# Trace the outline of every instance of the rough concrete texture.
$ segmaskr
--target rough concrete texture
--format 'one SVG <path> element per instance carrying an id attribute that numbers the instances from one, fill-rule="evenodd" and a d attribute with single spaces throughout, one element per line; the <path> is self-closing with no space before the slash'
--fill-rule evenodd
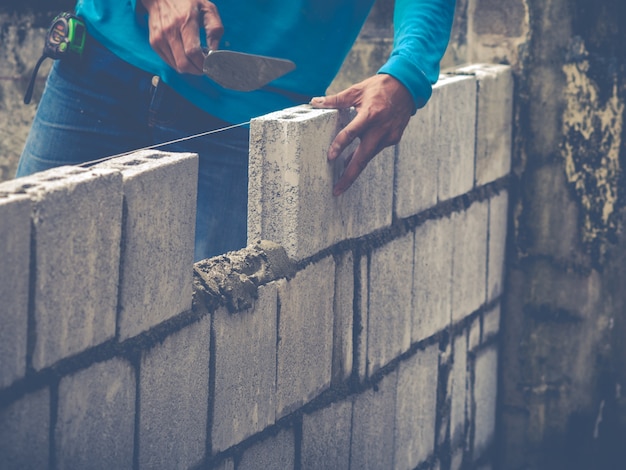
<path id="1" fill-rule="evenodd" d="M 488 212 L 488 202 L 474 202 L 465 212 L 453 213 L 452 218 L 454 229 L 453 279 L 452 292 L 452 323 L 459 321 L 479 308 L 486 300 L 487 238 Z"/>
<path id="2" fill-rule="evenodd" d="M 253 120 L 250 129 L 250 153 L 248 219 L 248 240 L 265 239 L 272 240 L 284 246 L 288 254 L 296 259 L 303 259 L 342 240 L 359 237 L 390 224 L 393 187 L 393 148 L 386 149 L 371 162 L 350 189 L 338 198 L 332 195 L 333 182 L 337 180 L 339 169 L 343 168 L 343 159 L 354 149 L 352 145 L 334 165 L 327 161 L 327 151 L 334 137 L 352 118 L 350 111 L 323 110 L 313 109 L 308 106 L 299 106 L 267 115 Z"/>
<path id="3" fill-rule="evenodd" d="M 218 464 L 212 467 L 210 467 L 214 470 L 235 470 L 235 465 L 234 460 L 235 459 L 229 458 L 222 461 Z"/>
<path id="4" fill-rule="evenodd" d="M 4 470 L 36 470 L 48 468 L 49 454 L 50 399 L 49 388 L 46 388 L 25 396 L 18 401 L 0 410 L 0 467 Z"/>
<path id="5" fill-rule="evenodd" d="M 122 215 L 122 181 L 119 172 L 108 169 L 85 169 L 73 167 L 60 167 L 27 177 L 5 182 L 3 186 L 4 190 L 12 193 L 23 192 L 32 200 L 33 260 L 35 264 L 34 285 L 32 289 L 36 335 L 32 362 L 35 369 L 40 369 L 113 337 L 115 333 L 115 326 L 121 221 Z"/>
<path id="6" fill-rule="evenodd" d="M 195 274 L 201 279 L 201 286 L 204 302 L 210 311 L 224 304 L 231 313 L 251 308 L 254 304 L 257 294 L 258 286 L 277 279 L 293 277 L 296 271 L 295 263 L 287 255 L 283 247 L 273 242 L 265 240 L 260 240 L 240 250 L 197 262 L 194 267 Z"/>
<path id="7" fill-rule="evenodd" d="M 215 377 L 213 415 L 211 437 L 212 451 L 216 453 L 237 444 L 275 422 L 276 361 L 277 307 L 277 289 L 275 282 L 259 288 L 258 298 L 250 309 L 232 314 L 223 309 L 218 309 L 214 314 L 213 327 L 214 331 Z"/>
<path id="8" fill-rule="evenodd" d="M 282 470 L 294 468 L 295 460 L 295 442 L 293 430 L 288 429 L 280 431 L 277 435 L 270 437 L 246 450 L 237 466 L 237 470 L 256 470 L 260 469 L 275 470 Z"/>
<path id="9" fill-rule="evenodd" d="M 483 319 L 483 323 L 481 336 L 483 342 L 490 339 L 493 336 L 499 333 L 500 329 L 501 307 L 499 303 L 498 305 L 491 310 L 485 313 Z"/>
<path id="10" fill-rule="evenodd" d="M 96 469 L 133 469 L 134 430 L 135 418 L 135 394 L 136 390 L 135 373 L 131 364 L 122 359 L 115 358 L 106 362 L 94 365 L 73 375 L 63 378 L 59 385 L 58 412 L 55 430 L 56 460 L 56 468 L 61 469 L 91 468 Z"/>
<path id="11" fill-rule="evenodd" d="M 435 441 L 435 431 L 437 408 L 437 398 L 439 354 L 439 346 L 435 344 L 419 351 L 409 359 L 400 364 L 398 371 L 395 419 L 394 454 L 394 468 L 410 470 L 415 468 L 434 453 Z"/>
<path id="12" fill-rule="evenodd" d="M 464 330 L 462 334 L 454 338 L 453 346 L 454 350 L 449 394 L 451 410 L 450 413 L 450 436 L 452 448 L 461 447 L 465 441 L 465 431 L 466 415 L 468 396 L 468 379 L 467 366 L 468 344 L 467 334 Z"/>
<path id="13" fill-rule="evenodd" d="M 366 391 L 355 398 L 353 407 L 352 434 L 350 465 L 350 470 L 388 469 L 393 468 L 392 464 L 394 444 L 394 426 L 397 377 L 397 371 L 386 376 L 373 388 Z"/>
<path id="14" fill-rule="evenodd" d="M 30 215 L 31 211 L 31 202 L 28 196 L 3 190 L 5 185 L 0 184 L 0 219 L 2 223 L 0 227 L 0 299 L 2 299 L 0 307 L 0 321 L 2 325 L 0 336 L 0 388 L 8 386 L 17 379 L 24 376 L 26 368 L 27 328 L 29 288 L 31 227 Z"/>
<path id="15" fill-rule="evenodd" d="M 496 347 L 481 351 L 477 356 L 475 362 L 475 370 L 473 395 L 475 408 L 474 417 L 474 431 L 473 454 L 475 458 L 479 457 L 487 448 L 492 442 L 495 434 L 496 418 L 497 389 L 498 385 L 498 355 Z"/>
<path id="16" fill-rule="evenodd" d="M 487 302 L 491 301 L 502 294 L 504 282 L 504 272 L 508 223 L 508 192 L 504 191 L 489 200 L 489 222 L 488 245 L 487 286 Z"/>
<path id="17" fill-rule="evenodd" d="M 510 66 L 493 64 L 474 64 L 456 69 L 453 73 L 460 74 L 469 74 L 476 77 L 478 92 L 476 127 L 476 167 L 475 182 L 478 187 L 510 174 L 511 166 L 513 114 L 513 74 Z"/>
<path id="18" fill-rule="evenodd" d="M 395 212 L 398 217 L 409 217 L 435 205 L 439 201 L 444 201 L 469 191 L 473 186 L 476 107 L 476 91 L 475 78 L 470 76 L 449 76 L 441 75 L 439 81 L 433 87 L 433 94 L 427 105 L 419 111 L 410 121 L 399 144 L 395 172 Z"/>
<path id="19" fill-rule="evenodd" d="M 301 464 L 302 470 L 324 470 L 349 469 L 352 414 L 352 402 L 348 400 L 330 405 L 309 415 L 303 415 Z"/>
<path id="20" fill-rule="evenodd" d="M 353 334 L 354 312 L 354 261 L 352 252 L 346 252 L 336 258 L 334 313 L 333 356 L 332 379 L 338 383 L 347 379 L 352 372 L 353 358 Z"/>
<path id="21" fill-rule="evenodd" d="M 369 293 L 368 271 L 369 271 L 369 256 L 362 256 L 359 261 L 358 267 L 359 273 L 359 286 L 360 294 L 358 300 L 358 304 L 360 320 L 360 324 L 355 326 L 357 333 L 356 342 L 353 347 L 357 349 L 357 362 L 358 375 L 361 380 L 367 378 L 367 343 L 368 337 L 367 332 Z"/>
<path id="22" fill-rule="evenodd" d="M 142 151 L 101 163 L 98 167 L 118 169 L 123 174 L 124 208 L 123 244 L 121 256 L 118 335 L 123 339 L 134 336 L 182 312 L 190 309 L 192 297 L 192 274 L 198 165 L 198 157 L 194 154 L 170 153 L 151 151 Z"/>
<path id="23" fill-rule="evenodd" d="M 369 269 L 369 283 L 368 290 L 369 294 L 367 332 L 367 359 L 368 375 L 370 375 L 396 357 L 409 349 L 411 341 L 412 291 L 412 274 L 414 239 L 412 232 L 373 251 L 371 255 L 371 263 Z"/>
<path id="24" fill-rule="evenodd" d="M 413 343 L 420 341 L 440 331 L 450 324 L 451 312 L 451 304 L 450 295 L 451 291 L 453 240 L 454 233 L 452 221 L 448 216 L 439 219 L 429 220 L 415 229 L 415 260 L 413 266 L 413 300 L 411 337 Z"/>
<path id="25" fill-rule="evenodd" d="M 205 455 L 207 436 L 210 316 L 208 315 L 170 336 L 143 356 L 140 367 L 139 415 L 139 463 L 141 468 L 187 468 L 198 463 Z"/>
<path id="26" fill-rule="evenodd" d="M 277 419 L 285 415 L 311 400 L 330 385 L 332 364 L 334 315 L 333 311 L 335 262 L 332 257 L 327 257 L 301 271 L 290 281 L 279 281 L 278 354 L 277 367 L 276 414 Z"/>

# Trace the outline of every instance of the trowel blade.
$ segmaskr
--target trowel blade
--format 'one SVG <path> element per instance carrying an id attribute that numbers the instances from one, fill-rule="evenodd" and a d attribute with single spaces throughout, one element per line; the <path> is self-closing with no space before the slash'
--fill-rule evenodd
<path id="1" fill-rule="evenodd" d="M 292 61 L 283 59 L 223 50 L 205 51 L 205 58 L 203 66 L 204 74 L 225 88 L 240 91 L 252 91 L 257 89 L 293 70 L 296 66 Z"/>

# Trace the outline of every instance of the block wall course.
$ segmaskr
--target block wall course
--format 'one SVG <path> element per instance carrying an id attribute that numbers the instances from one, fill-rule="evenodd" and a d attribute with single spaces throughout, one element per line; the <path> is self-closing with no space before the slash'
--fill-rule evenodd
<path id="1" fill-rule="evenodd" d="M 498 305 L 489 311 L 484 314 L 482 331 L 481 338 L 483 342 L 489 339 L 500 331 L 501 307 L 499 303 Z"/>
<path id="2" fill-rule="evenodd" d="M 85 169 L 73 167 L 60 167 L 4 183 L 3 187 L 13 192 L 22 191 L 32 200 L 31 217 L 35 267 L 32 305 L 34 309 L 35 331 L 35 343 L 32 361 L 34 369 L 40 369 L 51 365 L 59 360 L 111 339 L 115 333 L 115 326 L 120 237 L 120 225 L 122 214 L 122 181 L 119 172 L 107 169 Z"/>
<path id="3" fill-rule="evenodd" d="M 339 383 L 349 378 L 353 367 L 353 333 L 354 311 L 354 260 L 352 252 L 347 252 L 336 258 L 334 309 L 333 357 L 332 378 L 335 383 Z"/>
<path id="4" fill-rule="evenodd" d="M 438 369 L 439 361 L 439 346 L 435 344 L 419 351 L 409 359 L 401 363 L 398 370 L 395 422 L 394 468 L 399 470 L 403 469 L 410 470 L 415 468 L 434 453 L 437 406 Z"/>
<path id="5" fill-rule="evenodd" d="M 119 306 L 120 311 L 118 328 L 120 339 L 132 337 L 178 314 L 191 308 L 192 288 L 192 274 L 198 165 L 197 154 L 171 153 L 152 151 L 141 151 L 101 163 L 99 167 L 119 169 L 123 176 L 124 198 L 124 217 Z"/>
<path id="6" fill-rule="evenodd" d="M 59 386 L 58 412 L 55 433 L 57 468 L 62 469 L 88 468 L 93 469 L 133 469 L 134 430 L 135 418 L 135 394 L 136 390 L 135 373 L 131 364 L 124 360 L 116 358 L 103 363 L 99 363 L 61 380 Z"/>
<path id="7" fill-rule="evenodd" d="M 452 214 L 454 228 L 453 281 L 452 288 L 452 319 L 454 323 L 464 318 L 479 308 L 486 300 L 487 238 L 488 201 L 474 203 L 465 211 Z"/>
<path id="8" fill-rule="evenodd" d="M 332 186 L 343 166 L 342 157 L 334 165 L 327 161 L 327 151 L 337 132 L 348 123 L 352 116 L 348 110 L 341 111 L 312 109 L 308 106 L 298 106 L 257 118 L 251 122 L 250 137 L 248 244 L 257 239 L 272 240 L 284 246 L 290 256 L 296 259 L 303 259 L 342 240 L 360 237 L 391 224 L 393 188 L 393 148 L 386 149 L 370 163 L 350 189 L 337 198 L 332 195 Z M 353 146 L 343 154 L 348 155 L 353 150 Z"/>
<path id="9" fill-rule="evenodd" d="M 358 264 L 359 274 L 359 287 L 360 293 L 358 301 L 359 303 L 360 325 L 354 325 L 357 333 L 354 348 L 357 348 L 357 353 L 356 355 L 358 363 L 356 365 L 359 379 L 364 380 L 367 375 L 367 336 L 368 314 L 369 292 L 368 269 L 369 271 L 369 255 L 364 255 L 360 257 Z"/>
<path id="10" fill-rule="evenodd" d="M 204 458 L 207 441 L 208 392 L 209 376 L 209 342 L 211 317 L 208 315 L 168 337 L 143 356 L 140 366 L 139 409 L 139 467 L 144 468 L 187 468 L 200 462 Z"/>
<path id="11" fill-rule="evenodd" d="M 413 267 L 413 291 L 414 299 L 412 313 L 412 343 L 418 342 L 440 331 L 449 326 L 451 317 L 451 294 L 453 239 L 454 233 L 452 221 L 448 216 L 439 219 L 429 220 L 415 229 L 415 261 Z"/>
<path id="12" fill-rule="evenodd" d="M 388 469 L 393 468 L 393 455 L 391 451 L 394 447 L 394 424 L 397 378 L 397 371 L 384 377 L 375 387 L 364 392 L 354 399 L 352 426 L 352 436 L 350 466 L 350 470 Z"/>
<path id="13" fill-rule="evenodd" d="M 280 308 L 278 330 L 277 387 L 276 393 L 277 419 L 293 411 L 313 398 L 330 386 L 332 365 L 334 316 L 333 311 L 335 262 L 332 257 L 327 257 L 298 272 L 294 278 L 288 281 L 283 280 L 278 282 Z"/>
<path id="14" fill-rule="evenodd" d="M 36 470 L 48 468 L 49 454 L 50 414 L 50 394 L 49 389 L 45 388 L 27 395 L 5 408 L 0 410 L 0 467 L 4 470 Z"/>
<path id="15" fill-rule="evenodd" d="M 370 375 L 396 357 L 409 349 L 411 342 L 411 331 L 413 271 L 413 259 L 414 237 L 412 232 L 402 237 L 394 240 L 372 252 L 369 270 L 369 291 L 367 341 L 367 351 L 368 373 Z"/>
<path id="16" fill-rule="evenodd" d="M 501 294 L 503 289 L 507 231 L 508 209 L 508 193 L 504 191 L 489 201 L 489 231 L 487 297 L 488 302 L 493 300 Z"/>
<path id="17" fill-rule="evenodd" d="M 492 441 L 495 433 L 497 393 L 497 381 L 498 356 L 496 346 L 482 351 L 477 355 L 475 362 L 474 385 L 473 395 L 475 407 L 474 424 L 474 431 L 473 454 L 475 458 L 480 456 L 488 447 Z"/>
<path id="18" fill-rule="evenodd" d="M 292 429 L 286 429 L 281 431 L 276 436 L 271 436 L 246 450 L 237 466 L 237 470 L 256 470 L 260 469 L 275 470 L 284 470 L 293 469 L 295 464 L 295 441 L 294 434 Z"/>
<path id="19" fill-rule="evenodd" d="M 398 152 L 395 173 L 395 214 L 401 218 L 409 217 L 434 206 L 438 201 L 443 201 L 465 193 L 473 187 L 476 106 L 476 86 L 475 78 L 470 76 L 442 76 L 433 87 L 433 94 L 428 104 L 411 119 L 398 146 Z"/>
<path id="20" fill-rule="evenodd" d="M 512 72 L 509 66 L 495 64 L 474 64 L 457 69 L 454 73 L 461 74 L 469 74 L 476 77 L 478 90 L 476 138 L 476 184 L 480 186 L 486 184 L 506 175 L 510 172 L 511 165 L 513 103 L 513 95 L 514 81 Z"/>
<path id="21" fill-rule="evenodd" d="M 0 249 L 0 299 L 2 299 L 0 307 L 0 319 L 2 326 L 0 333 L 0 388 L 8 386 L 17 379 L 23 377 L 26 371 L 27 331 L 30 261 L 31 225 L 31 202 L 28 196 L 5 191 L 5 185 L 0 184 Z"/>
<path id="22" fill-rule="evenodd" d="M 468 380 L 467 365 L 468 343 L 467 334 L 464 330 L 462 334 L 454 338 L 454 346 L 453 361 L 451 373 L 451 389 L 449 392 L 451 400 L 450 429 L 450 435 L 452 448 L 456 448 L 462 446 L 465 441 L 465 428 L 468 398 Z"/>
<path id="23" fill-rule="evenodd" d="M 348 469 L 350 460 L 351 425 L 352 419 L 352 400 L 338 402 L 309 415 L 305 414 L 303 418 L 302 446 L 301 457 L 301 469 L 306 470 L 323 470 Z"/>
<path id="24" fill-rule="evenodd" d="M 212 450 L 215 454 L 241 442 L 252 435 L 263 430 L 275 422 L 276 362 L 277 306 L 277 287 L 275 282 L 259 287 L 258 298 L 251 309 L 231 314 L 224 308 L 217 310 L 214 314 L 213 327 L 214 331 L 215 377 L 211 439 Z"/>

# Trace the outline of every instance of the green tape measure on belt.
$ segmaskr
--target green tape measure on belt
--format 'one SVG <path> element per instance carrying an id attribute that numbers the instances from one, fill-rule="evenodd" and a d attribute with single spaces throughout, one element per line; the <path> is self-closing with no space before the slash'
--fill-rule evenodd
<path id="1" fill-rule="evenodd" d="M 85 46 L 86 32 L 86 28 L 84 23 L 81 19 L 69 12 L 63 12 L 56 16 L 53 20 L 47 34 L 42 55 L 35 66 L 31 79 L 24 98 L 24 103 L 27 104 L 31 101 L 35 79 L 41 64 L 47 57 L 56 60 L 68 57 L 81 57 Z"/>

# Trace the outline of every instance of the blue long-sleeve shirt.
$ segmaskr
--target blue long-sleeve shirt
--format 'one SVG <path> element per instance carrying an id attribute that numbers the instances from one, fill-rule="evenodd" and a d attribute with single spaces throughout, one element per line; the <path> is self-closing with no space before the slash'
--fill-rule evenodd
<path id="1" fill-rule="evenodd" d="M 123 60 L 160 78 L 187 99 L 206 111 L 228 122 L 239 123 L 270 112 L 304 102 L 310 97 L 323 95 L 338 71 L 358 34 L 375 0 L 215 0 L 225 31 L 220 44 L 220 49 L 291 59 L 297 65 L 295 70 L 271 83 L 271 88 L 248 92 L 239 92 L 223 88 L 206 77 L 179 73 L 164 62 L 150 46 L 147 17 L 136 13 L 136 0 L 78 0 L 76 11 L 85 20 L 88 30 L 97 40 Z M 439 76 L 439 63 L 448 44 L 456 0 L 396 0 L 394 14 L 394 43 L 391 55 L 379 72 L 390 74 L 402 82 L 413 96 L 416 108 L 424 107 L 432 92 L 432 86 Z"/>

